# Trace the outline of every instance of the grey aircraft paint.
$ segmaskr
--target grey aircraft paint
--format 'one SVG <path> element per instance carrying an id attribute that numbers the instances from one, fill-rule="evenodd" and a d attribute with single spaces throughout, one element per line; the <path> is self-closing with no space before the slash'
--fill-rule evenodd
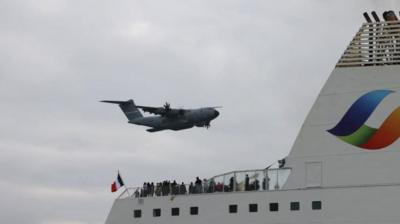
<path id="1" fill-rule="evenodd" d="M 128 119 L 128 123 L 150 127 L 152 128 L 146 130 L 149 132 L 154 132 L 164 130 L 181 130 L 191 128 L 195 126 L 200 127 L 204 127 L 209 128 L 212 120 L 219 116 L 219 112 L 215 108 L 217 107 L 205 107 L 197 109 L 178 109 L 170 108 L 169 102 L 162 107 L 157 107 L 137 106 L 132 99 L 125 101 L 115 101 L 105 100 L 100 102 L 118 104 L 121 109 L 124 113 Z M 145 112 L 156 114 L 155 116 L 143 116 L 139 109 L 141 109 Z"/>

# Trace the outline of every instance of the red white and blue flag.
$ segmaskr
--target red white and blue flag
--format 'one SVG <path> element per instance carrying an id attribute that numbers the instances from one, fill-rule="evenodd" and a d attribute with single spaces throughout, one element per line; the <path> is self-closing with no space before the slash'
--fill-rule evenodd
<path id="1" fill-rule="evenodd" d="M 113 182 L 111 186 L 111 192 L 115 192 L 120 188 L 125 185 L 124 184 L 124 183 L 119 173 L 118 174 L 116 181 Z"/>

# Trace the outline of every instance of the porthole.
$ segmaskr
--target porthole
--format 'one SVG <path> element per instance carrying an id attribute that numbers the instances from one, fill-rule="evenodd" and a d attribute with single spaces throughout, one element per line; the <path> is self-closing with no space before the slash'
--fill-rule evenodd
<path id="1" fill-rule="evenodd" d="M 193 215 L 198 215 L 198 207 L 190 207 L 190 214 Z"/>
<path id="2" fill-rule="evenodd" d="M 277 212 L 279 209 L 279 204 L 275 202 L 276 203 L 270 203 L 269 206 L 269 211 L 272 212 Z"/>
<path id="3" fill-rule="evenodd" d="M 231 204 L 233 205 L 229 205 L 229 213 L 237 213 L 237 205 L 235 204 Z"/>
<path id="4" fill-rule="evenodd" d="M 141 210 L 134 210 L 133 213 L 134 218 L 140 218 L 141 216 Z"/>
<path id="5" fill-rule="evenodd" d="M 257 212 L 258 210 L 258 204 L 249 204 L 249 212 Z"/>
<path id="6" fill-rule="evenodd" d="M 321 210 L 322 208 L 322 202 L 320 201 L 312 201 L 312 210 Z"/>
<path id="7" fill-rule="evenodd" d="M 153 209 L 153 217 L 160 217 L 161 215 L 161 209 L 157 208 L 158 209 Z"/>
<path id="8" fill-rule="evenodd" d="M 300 203 L 298 202 L 291 202 L 290 205 L 290 210 L 293 211 L 299 211 L 300 209 Z"/>
<path id="9" fill-rule="evenodd" d="M 175 207 L 173 208 L 171 208 L 171 216 L 179 216 L 179 208 Z"/>

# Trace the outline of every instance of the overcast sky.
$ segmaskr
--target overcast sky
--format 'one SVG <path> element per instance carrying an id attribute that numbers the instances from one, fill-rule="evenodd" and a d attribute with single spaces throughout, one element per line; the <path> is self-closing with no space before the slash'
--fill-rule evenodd
<path id="1" fill-rule="evenodd" d="M 0 223 L 33 224 L 60 224 L 103 223 L 117 194 L 110 193 L 110 184 L 114 181 L 118 168 L 128 186 L 139 186 L 145 181 L 160 181 L 166 179 L 189 182 L 196 176 L 207 177 L 234 170 L 264 168 L 288 154 L 306 114 L 341 54 L 363 21 L 362 12 L 376 10 L 381 14 L 385 9 L 400 10 L 400 1 L 368 0 L 293 0 L 281 1 L 259 0 L 150 0 L 146 1 L 52 0 L 0 0 L 0 196 Z M 148 134 L 145 127 L 130 125 L 117 106 L 99 103 L 102 99 L 125 100 L 131 98 L 140 105 L 161 106 L 166 100 L 176 107 L 191 108 L 222 105 L 221 115 L 211 123 L 211 129 L 197 128 L 176 132 L 166 131 Z"/>

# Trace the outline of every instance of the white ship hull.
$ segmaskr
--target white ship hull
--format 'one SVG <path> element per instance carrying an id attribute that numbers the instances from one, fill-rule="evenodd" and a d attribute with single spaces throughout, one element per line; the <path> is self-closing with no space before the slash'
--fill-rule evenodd
<path id="1" fill-rule="evenodd" d="M 142 205 L 138 203 L 139 199 L 124 198 L 116 200 L 109 215 L 107 223 L 119 224 L 134 223 L 190 224 L 220 223 L 225 224 L 241 224 L 245 223 L 252 224 L 365 224 L 398 224 L 400 219 L 399 207 L 400 203 L 400 185 L 389 185 L 387 186 L 376 186 L 344 187 L 279 191 L 260 192 L 226 193 L 186 196 L 177 196 L 171 201 L 171 197 L 145 198 Z M 269 203 L 279 202 L 279 210 L 275 212 L 269 212 Z M 311 201 L 322 201 L 321 210 L 312 210 Z M 290 202 L 300 202 L 300 211 L 290 211 Z M 136 220 L 133 216 L 133 211 L 139 207 L 142 211 L 142 218 Z M 228 206 L 232 204 L 238 204 L 238 213 L 229 213 Z M 190 206 L 199 206 L 199 215 L 190 215 Z M 249 204 L 258 204 L 258 212 L 249 213 Z M 180 216 L 171 216 L 172 207 L 180 207 Z M 161 208 L 161 217 L 153 217 L 152 212 L 154 208 Z"/>

